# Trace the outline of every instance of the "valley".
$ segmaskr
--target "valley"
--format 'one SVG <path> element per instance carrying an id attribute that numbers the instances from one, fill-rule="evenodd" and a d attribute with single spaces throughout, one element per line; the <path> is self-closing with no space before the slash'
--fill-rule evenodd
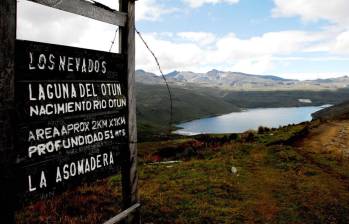
<path id="1" fill-rule="evenodd" d="M 316 120 L 275 128 L 260 127 L 257 131 L 249 131 L 242 133 L 188 136 L 168 136 L 168 123 L 169 104 L 165 86 L 137 83 L 139 128 L 140 140 L 138 148 L 139 191 L 142 205 L 141 210 L 143 223 L 231 223 L 232 219 L 236 223 L 348 223 L 349 203 L 349 183 L 348 142 L 349 126 L 347 102 L 342 103 L 315 113 Z M 121 174 L 117 174 L 94 183 L 86 183 L 54 197 L 31 204 L 17 212 L 18 223 L 25 219 L 30 223 L 52 222 L 59 223 L 101 223 L 122 210 Z M 315 103 L 330 102 L 340 102 L 347 93 L 346 89 L 310 92 L 304 91 L 285 92 L 281 91 L 264 93 L 261 98 L 261 92 L 233 92 L 243 100 L 227 101 L 222 91 L 209 88 L 190 89 L 176 86 L 171 87 L 174 98 L 174 122 L 233 111 L 238 111 L 245 106 L 253 107 L 262 102 L 277 106 L 287 103 L 301 103 L 297 97 L 311 97 Z"/>
<path id="2" fill-rule="evenodd" d="M 173 97 L 173 114 L 172 125 L 182 122 L 240 111 L 246 108 L 265 108 L 315 106 L 330 104 L 334 105 L 342 102 L 349 98 L 349 88 L 346 88 L 347 78 L 345 77 L 328 80 L 319 80 L 307 81 L 287 80 L 274 76 L 256 76 L 239 73 L 224 73 L 224 78 L 219 78 L 210 73 L 206 74 L 207 83 L 204 85 L 200 81 L 196 82 L 197 77 L 204 77 L 205 74 L 185 73 L 180 73 L 177 72 L 166 75 Z M 149 139 L 159 136 L 167 135 L 169 133 L 170 111 L 170 103 L 168 93 L 162 77 L 138 69 L 136 73 L 137 110 L 139 135 L 140 139 Z M 271 83 L 268 87 L 264 86 L 262 91 L 255 88 L 244 88 L 241 90 L 238 88 L 228 89 L 223 86 L 215 85 L 212 77 L 216 77 L 217 80 L 227 79 L 229 75 L 239 83 L 252 82 L 259 85 L 266 82 Z M 297 84 L 297 88 L 288 88 L 286 91 L 283 87 L 291 83 Z M 208 83 L 214 83 L 211 85 L 206 85 Z M 215 74 L 220 74 L 217 70 Z M 301 86 L 302 88 L 296 89 Z"/>

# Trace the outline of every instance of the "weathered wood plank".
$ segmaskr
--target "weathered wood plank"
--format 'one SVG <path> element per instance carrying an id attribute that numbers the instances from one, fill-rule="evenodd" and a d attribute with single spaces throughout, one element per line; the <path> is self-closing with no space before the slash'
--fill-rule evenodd
<path id="1" fill-rule="evenodd" d="M 90 18 L 100 21 L 119 26 L 125 26 L 127 17 L 126 13 L 116 11 L 111 9 L 103 8 L 92 3 L 84 0 L 28 0 L 34 2 L 61 10 L 76 14 Z"/>
<path id="2" fill-rule="evenodd" d="M 135 204 L 139 203 L 138 186 L 137 159 L 137 135 L 136 114 L 135 69 L 135 1 L 120 0 L 120 7 L 122 12 L 127 12 L 127 26 L 121 30 L 121 52 L 127 54 L 127 65 L 128 99 L 128 111 L 129 139 L 129 151 L 126 156 L 125 166 L 124 166 L 122 171 L 123 197 L 124 205 L 125 209 Z M 136 212 L 128 216 L 125 223 L 140 223 L 140 214 L 138 210 Z"/>
<path id="3" fill-rule="evenodd" d="M 14 223 L 14 208 L 13 191 L 13 186 L 11 186 L 14 176 L 11 169 L 14 146 L 14 107 L 15 103 L 14 99 L 15 57 L 16 22 L 16 7 L 17 1 L 11 0 L 1 0 L 0 3 L 0 190 L 0 200 L 5 207 L 0 210 L 0 215 L 1 223 Z"/>
<path id="4" fill-rule="evenodd" d="M 138 203 L 134 205 L 120 213 L 103 224 L 116 224 L 123 220 L 127 217 L 137 209 L 140 207 L 140 204 Z"/>
<path id="5" fill-rule="evenodd" d="M 16 114 L 16 137 L 15 148 L 16 154 L 18 197 L 17 201 L 24 204 L 64 191 L 83 182 L 90 182 L 114 174 L 120 170 L 121 159 L 120 152 L 128 150 L 127 126 L 127 92 L 126 61 L 125 55 L 71 47 L 27 41 L 16 40 L 16 80 L 15 84 Z M 77 132 L 70 132 L 56 136 L 54 141 L 51 136 L 45 136 L 41 140 L 30 134 L 33 130 L 45 130 L 53 127 L 58 130 L 67 129 L 68 126 L 76 127 Z M 70 168 L 69 178 L 59 181 L 55 178 L 64 166 L 77 167 L 82 160 L 89 168 L 76 172 L 76 168 Z M 64 153 L 53 151 L 42 154 L 37 151 L 37 145 L 41 144 L 45 140 L 46 144 L 57 144 L 64 149 Z M 45 184 L 41 187 L 39 183 L 43 174 L 45 178 Z M 44 90 L 40 100 L 38 94 L 40 89 Z M 64 95 L 62 89 L 67 89 Z M 33 137 L 28 142 L 28 136 Z M 72 145 L 75 138 L 76 144 Z"/>

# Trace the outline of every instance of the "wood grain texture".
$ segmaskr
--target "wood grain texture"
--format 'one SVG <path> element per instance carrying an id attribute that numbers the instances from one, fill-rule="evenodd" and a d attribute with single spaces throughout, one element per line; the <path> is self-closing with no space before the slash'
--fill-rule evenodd
<path id="1" fill-rule="evenodd" d="M 129 143 L 129 152 L 127 152 L 125 164 L 123 171 L 123 175 L 122 179 L 123 185 L 123 200 L 125 209 L 139 202 L 138 187 L 137 158 L 137 135 L 136 114 L 135 69 L 135 1 L 120 0 L 121 11 L 127 12 L 127 26 L 121 30 L 121 51 L 127 55 L 127 72 L 128 94 L 128 105 Z M 138 211 L 128 216 L 126 220 L 127 223 L 140 223 L 140 213 Z"/>
<path id="2" fill-rule="evenodd" d="M 126 22 L 126 13 L 115 11 L 110 9 L 103 8 L 92 3 L 84 0 L 29 0 L 34 2 L 61 10 L 76 14 L 90 18 L 100 21 L 119 26 L 125 26 Z"/>
<path id="3" fill-rule="evenodd" d="M 119 171 L 121 160 L 120 151 L 128 150 L 127 123 L 128 109 L 126 105 L 118 107 L 107 106 L 116 99 L 126 100 L 127 96 L 126 61 L 125 56 L 120 54 L 28 41 L 16 40 L 16 64 L 15 68 L 16 74 L 15 86 L 16 116 L 16 139 L 15 146 L 17 170 L 17 203 L 25 204 L 42 198 L 46 198 L 85 182 L 91 182 L 114 174 Z M 64 85 L 68 87 L 68 93 L 74 89 L 76 96 L 68 95 L 62 97 L 60 91 L 51 92 L 52 97 L 45 96 L 40 101 L 40 105 L 64 105 L 65 103 L 94 102 L 104 101 L 106 105 L 104 108 L 95 108 L 72 111 L 68 113 L 57 113 L 50 109 L 44 109 L 44 114 L 30 114 L 30 110 L 38 105 L 38 97 L 39 89 L 55 89 L 55 85 L 60 88 Z M 98 169 L 91 168 L 90 172 L 83 173 L 59 182 L 56 181 L 57 167 L 62 167 L 71 164 L 75 164 L 79 161 L 93 158 L 96 160 L 97 156 L 110 155 L 112 152 L 114 164 L 101 165 Z M 35 137 L 28 141 L 29 133 L 34 130 L 41 130 L 55 128 L 62 130 L 72 124 L 76 125 L 85 124 L 84 128 L 76 132 L 65 133 L 64 136 L 57 136 L 54 141 L 50 136 L 40 140 Z M 60 150 L 53 151 L 42 154 L 38 153 L 28 154 L 29 149 L 42 143 L 57 142 L 63 146 Z M 115 95 L 102 92 L 102 85 L 107 90 L 106 84 L 120 86 L 120 92 Z M 64 147 L 64 140 L 80 138 L 86 139 L 73 147 Z M 44 172 L 47 185 L 43 188 L 38 187 L 40 176 Z M 88 141 L 86 137 L 92 138 L 97 135 L 101 136 L 98 141 Z M 71 60 L 70 69 L 66 60 L 63 64 L 61 58 L 67 58 L 68 55 Z M 124 121 L 117 125 L 113 125 L 113 120 L 120 118 Z M 86 95 L 88 89 L 84 85 L 89 85 L 94 94 Z M 86 61 L 87 70 L 83 72 L 82 61 Z M 52 56 L 51 60 L 39 60 L 39 55 L 45 58 Z M 105 70 L 100 69 L 103 62 Z M 79 59 L 79 62 L 74 63 L 74 59 Z M 29 175 L 31 180 L 29 185 L 28 179 Z"/>
<path id="4" fill-rule="evenodd" d="M 14 192 L 11 186 L 14 177 L 11 171 L 12 160 L 14 148 L 14 89 L 14 84 L 15 72 L 14 68 L 15 58 L 16 21 L 16 6 L 17 2 L 13 0 L 1 0 L 0 3 L 0 190 L 1 188 L 0 197 L 0 201 L 5 205 L 5 209 L 3 208 L 0 213 L 1 223 L 14 223 L 14 217 L 13 206 L 11 198 Z"/>

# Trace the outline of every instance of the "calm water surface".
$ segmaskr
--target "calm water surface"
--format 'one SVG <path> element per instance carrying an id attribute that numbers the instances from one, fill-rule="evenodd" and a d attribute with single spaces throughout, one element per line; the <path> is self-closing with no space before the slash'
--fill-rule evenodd
<path id="1" fill-rule="evenodd" d="M 214 117 L 195 120 L 190 122 L 182 123 L 176 126 L 182 129 L 176 131 L 177 134 L 186 135 L 193 135 L 203 133 L 240 133 L 252 129 L 256 130 L 259 126 L 272 127 L 277 127 L 290 124 L 295 124 L 312 120 L 311 114 L 331 105 L 325 105 L 323 106 L 296 107 L 280 108 L 268 108 L 250 109 L 240 112 L 235 112 L 228 114 Z"/>

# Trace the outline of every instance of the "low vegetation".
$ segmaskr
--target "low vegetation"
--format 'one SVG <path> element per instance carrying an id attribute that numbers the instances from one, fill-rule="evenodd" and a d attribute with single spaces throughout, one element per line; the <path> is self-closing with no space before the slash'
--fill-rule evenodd
<path id="1" fill-rule="evenodd" d="M 141 210 L 144 223 L 285 223 L 349 223 L 349 165 L 341 159 L 333 157 L 332 153 L 317 152 L 308 148 L 302 141 L 303 137 L 311 135 L 321 124 L 317 122 L 298 124 L 276 129 L 260 128 L 258 132 L 247 132 L 242 134 L 220 135 L 204 135 L 153 142 L 146 142 L 139 144 L 139 165 Z M 56 197 L 30 205 L 17 213 L 18 223 L 48 223 L 53 220 L 59 223 L 100 223 L 119 212 L 121 201 L 120 175 L 117 175 L 90 185 L 84 185 Z M 166 161 L 175 161 L 171 163 L 162 163 Z"/>
<path id="2" fill-rule="evenodd" d="M 335 105 L 324 109 L 314 113 L 312 116 L 317 119 L 325 120 L 342 119 L 348 119 L 349 117 L 349 101 L 345 101 L 343 102 Z"/>

